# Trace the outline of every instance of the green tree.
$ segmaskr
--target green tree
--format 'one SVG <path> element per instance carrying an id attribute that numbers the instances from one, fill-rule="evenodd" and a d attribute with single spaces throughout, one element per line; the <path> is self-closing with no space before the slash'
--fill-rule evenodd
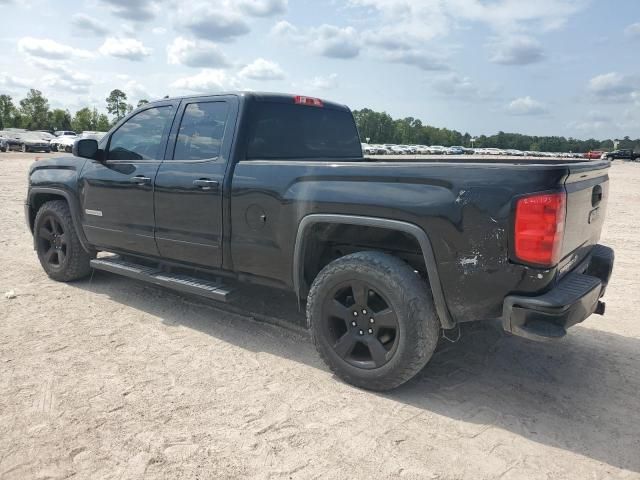
<path id="1" fill-rule="evenodd" d="M 150 102 L 146 99 L 140 99 L 137 104 L 136 108 L 138 108 L 144 105 L 149 103 Z"/>
<path id="2" fill-rule="evenodd" d="M 94 125 L 92 121 L 92 110 L 87 107 L 84 107 L 76 112 L 72 121 L 72 129 L 78 133 L 89 130 L 94 130 Z"/>
<path id="3" fill-rule="evenodd" d="M 59 109 L 55 109 L 49 112 L 49 120 L 48 122 L 50 130 L 71 130 L 72 118 L 70 112 L 67 110 Z"/>
<path id="4" fill-rule="evenodd" d="M 49 105 L 48 101 L 39 90 L 34 89 L 30 89 L 26 98 L 20 100 L 20 112 L 22 116 L 22 120 L 21 123 L 23 127 L 32 130 L 48 129 L 49 111 Z"/>
<path id="5" fill-rule="evenodd" d="M 113 89 L 109 95 L 106 99 L 107 105 L 107 109 L 108 113 L 114 115 L 116 120 L 118 120 L 125 116 L 130 105 L 127 102 L 127 95 L 119 89 Z"/>
<path id="6" fill-rule="evenodd" d="M 95 128 L 97 131 L 106 132 L 111 128 L 111 124 L 106 114 L 99 114 L 96 123 L 96 128 Z"/>
<path id="7" fill-rule="evenodd" d="M 15 127 L 15 115 L 16 109 L 13 103 L 11 96 L 4 94 L 0 95 L 0 129 L 5 128 Z"/>

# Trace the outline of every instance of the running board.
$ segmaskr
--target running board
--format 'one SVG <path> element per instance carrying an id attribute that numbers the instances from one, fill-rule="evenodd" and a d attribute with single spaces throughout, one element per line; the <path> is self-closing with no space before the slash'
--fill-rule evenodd
<path id="1" fill-rule="evenodd" d="M 94 259 L 90 262 L 91 267 L 97 270 L 106 271 L 168 288 L 174 290 L 197 295 L 218 301 L 226 302 L 232 292 L 219 282 L 212 282 L 188 276 L 164 272 L 158 268 L 150 267 L 125 261 L 118 257 Z"/>

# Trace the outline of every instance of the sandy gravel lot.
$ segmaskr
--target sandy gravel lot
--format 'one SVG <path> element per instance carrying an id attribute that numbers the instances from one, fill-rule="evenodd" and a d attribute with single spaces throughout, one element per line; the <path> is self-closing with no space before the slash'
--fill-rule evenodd
<path id="1" fill-rule="evenodd" d="M 497 323 L 481 323 L 465 328 L 460 343 L 443 345 L 427 368 L 413 381 L 390 394 L 376 394 L 358 390 L 336 380 L 322 364 L 304 333 L 255 321 L 248 316 L 105 273 L 79 283 L 63 284 L 48 280 L 38 263 L 22 216 L 27 167 L 34 155 L 0 154 L 0 468 L 1 479 L 90 478 L 95 479 L 267 478 L 574 479 L 640 478 L 640 342 L 638 253 L 640 249 L 640 164 L 616 163 L 611 170 L 611 197 L 603 243 L 616 248 L 617 263 L 607 297 L 607 316 L 593 316 L 560 342 L 540 344 L 503 336 Z M 257 300 L 248 293 L 257 315 L 277 315 L 299 320 L 285 295 L 262 291 Z M 4 298 L 7 291 L 15 291 L 16 298 Z"/>

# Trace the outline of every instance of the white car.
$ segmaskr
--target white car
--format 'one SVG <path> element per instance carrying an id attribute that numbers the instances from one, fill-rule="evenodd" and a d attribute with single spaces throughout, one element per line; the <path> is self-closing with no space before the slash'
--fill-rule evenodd
<path id="1" fill-rule="evenodd" d="M 70 153 L 72 150 L 73 145 L 76 139 L 80 138 L 76 136 L 63 136 L 56 141 L 58 152 L 62 151 Z"/>
<path id="2" fill-rule="evenodd" d="M 389 147 L 391 150 L 392 154 L 397 155 L 404 155 L 408 152 L 404 148 L 398 145 L 393 145 Z"/>
<path id="3" fill-rule="evenodd" d="M 487 155 L 504 155 L 505 153 L 506 152 L 502 150 L 497 148 L 485 148 L 484 150 L 484 154 Z"/>
<path id="4" fill-rule="evenodd" d="M 428 147 L 429 152 L 432 154 L 442 155 L 446 155 L 448 150 L 447 148 L 443 146 L 435 145 L 436 146 L 432 146 Z"/>

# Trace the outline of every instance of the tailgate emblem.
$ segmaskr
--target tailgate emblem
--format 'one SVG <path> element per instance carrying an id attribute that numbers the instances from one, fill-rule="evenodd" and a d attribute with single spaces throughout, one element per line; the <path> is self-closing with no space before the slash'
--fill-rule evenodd
<path id="1" fill-rule="evenodd" d="M 595 221 L 597 221 L 600 215 L 600 209 L 598 208 L 596 208 L 589 213 L 589 217 L 588 222 L 590 224 L 594 222 Z"/>
<path id="2" fill-rule="evenodd" d="M 88 215 L 90 215 L 102 217 L 102 211 L 96 210 L 85 209 L 85 213 Z"/>

